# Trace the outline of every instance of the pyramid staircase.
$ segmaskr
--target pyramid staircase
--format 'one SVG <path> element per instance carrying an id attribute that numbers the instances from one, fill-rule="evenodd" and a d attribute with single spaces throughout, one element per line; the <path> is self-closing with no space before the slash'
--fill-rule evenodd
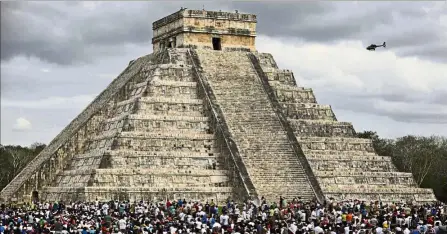
<path id="1" fill-rule="evenodd" d="M 323 192 L 326 199 L 332 198 L 338 200 L 358 199 L 367 201 L 398 202 L 402 201 L 431 202 L 437 201 L 432 189 L 419 188 L 410 173 L 399 172 L 391 161 L 391 157 L 379 156 L 374 151 L 371 140 L 358 138 L 351 123 L 338 121 L 329 105 L 318 104 L 311 88 L 298 87 L 291 71 L 279 69 L 271 54 L 263 53 L 252 53 L 252 62 L 259 67 L 258 72 L 261 78 L 270 85 L 273 95 L 272 101 L 277 102 L 282 106 L 281 110 L 287 118 L 302 149 Z"/>

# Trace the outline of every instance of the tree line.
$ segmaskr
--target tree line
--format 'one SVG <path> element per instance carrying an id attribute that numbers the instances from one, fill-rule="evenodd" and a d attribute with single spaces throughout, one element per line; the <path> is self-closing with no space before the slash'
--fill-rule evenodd
<path id="1" fill-rule="evenodd" d="M 361 138 L 371 139 L 377 154 L 381 156 L 391 156 L 393 162 L 399 171 L 412 173 L 416 183 L 421 187 L 433 189 L 438 199 L 443 201 L 447 201 L 447 138 L 439 136 L 431 136 L 429 137 L 409 135 L 394 139 L 381 138 L 376 132 L 372 131 L 357 132 L 357 136 Z M 28 147 L 9 145 L 0 145 L 0 190 L 4 188 L 27 164 L 45 148 L 45 144 L 39 143 L 35 143 Z"/>
<path id="2" fill-rule="evenodd" d="M 31 146 L 27 147 L 16 145 L 0 145 L 0 190 L 4 188 L 26 165 L 46 147 L 46 145 L 41 143 L 33 143 Z"/>

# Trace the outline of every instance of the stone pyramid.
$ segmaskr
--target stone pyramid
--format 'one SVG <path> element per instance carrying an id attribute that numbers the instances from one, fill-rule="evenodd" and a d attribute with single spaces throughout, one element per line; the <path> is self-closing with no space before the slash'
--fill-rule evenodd
<path id="1" fill-rule="evenodd" d="M 183 9 L 153 23 L 153 53 L 130 62 L 127 68 L 26 167 L 0 194 L 3 201 L 59 200 L 172 199 L 205 200 L 223 203 L 228 198 L 238 200 L 249 198 L 258 200 L 263 196 L 271 201 L 278 201 L 280 194 L 288 199 L 298 197 L 323 201 L 327 199 L 344 200 L 348 199 L 375 200 L 386 202 L 403 201 L 429 202 L 436 201 L 431 189 L 418 188 L 411 174 L 398 172 L 389 157 L 377 156 L 370 140 L 356 138 L 352 123 L 338 122 L 330 106 L 318 104 L 311 89 L 298 86 L 291 71 L 279 69 L 271 55 L 257 52 L 255 48 L 256 15 Z"/>

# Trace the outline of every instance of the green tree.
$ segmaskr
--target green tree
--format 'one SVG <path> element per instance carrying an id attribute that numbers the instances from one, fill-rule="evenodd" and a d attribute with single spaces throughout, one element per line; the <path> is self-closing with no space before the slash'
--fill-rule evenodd
<path id="1" fill-rule="evenodd" d="M 0 145 L 0 189 L 3 189 L 23 168 L 36 156 L 45 148 L 45 144 L 39 143 L 35 143 L 28 147 L 24 147 L 16 145 Z"/>

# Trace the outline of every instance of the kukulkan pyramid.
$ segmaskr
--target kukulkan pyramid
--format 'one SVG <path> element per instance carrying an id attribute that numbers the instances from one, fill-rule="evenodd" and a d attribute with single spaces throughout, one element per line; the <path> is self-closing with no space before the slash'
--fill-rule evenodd
<path id="1" fill-rule="evenodd" d="M 377 200 L 384 202 L 401 201 L 430 202 L 436 200 L 432 190 L 418 187 L 411 174 L 397 171 L 390 158 L 376 155 L 371 140 L 356 138 L 352 123 L 338 121 L 330 106 L 317 103 L 312 89 L 298 86 L 290 70 L 279 69 L 271 54 L 257 52 L 255 46 L 257 15 L 211 11 L 182 9 L 153 23 L 153 53 L 131 61 L 126 69 L 30 163 L 1 192 L 1 199 L 5 202 L 16 201 L 95 200 L 128 199 L 132 200 L 153 199 L 179 199 L 206 200 L 220 203 L 229 198 L 237 200 L 249 198 L 256 200 L 262 196 L 271 201 L 277 201 L 279 197 L 325 200 L 331 198 L 336 200 L 357 199 L 368 201 Z"/>

